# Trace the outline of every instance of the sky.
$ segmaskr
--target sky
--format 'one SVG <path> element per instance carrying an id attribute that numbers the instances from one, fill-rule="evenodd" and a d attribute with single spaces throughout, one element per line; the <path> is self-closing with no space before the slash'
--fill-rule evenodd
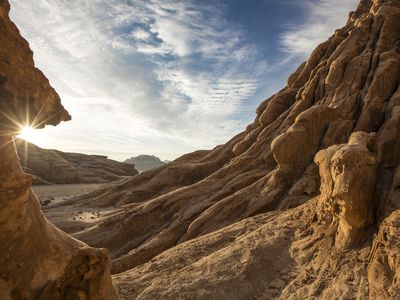
<path id="1" fill-rule="evenodd" d="M 149 154 L 171 160 L 185 153 L 200 149 L 210 149 L 227 141 L 254 120 L 256 107 L 272 94 L 284 87 L 286 79 L 317 45 L 325 40 L 337 29 L 345 25 L 349 11 L 356 9 L 358 1 L 353 0 L 134 0 L 11 0 L 11 19 L 15 22 L 33 50 L 36 66 L 43 71 L 59 94 L 65 107 L 73 117 L 71 121 L 36 131 L 31 141 L 42 147 L 81 153 L 106 155 L 120 161 L 141 154 Z"/>

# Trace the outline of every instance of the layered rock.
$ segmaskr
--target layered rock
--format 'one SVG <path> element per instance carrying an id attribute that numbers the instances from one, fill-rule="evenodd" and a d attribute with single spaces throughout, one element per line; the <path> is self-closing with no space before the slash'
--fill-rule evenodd
<path id="1" fill-rule="evenodd" d="M 67 211 L 83 211 L 85 207 L 106 209 L 109 213 L 97 222 L 68 228 L 74 236 L 92 245 L 109 248 L 113 261 L 113 279 L 123 299 L 208 299 L 213 298 L 246 299 L 250 298 L 273 299 L 398 299 L 400 182 L 400 114 L 400 0 L 362 0 L 356 11 L 351 13 L 347 24 L 313 52 L 308 61 L 302 64 L 288 80 L 287 87 L 260 104 L 254 123 L 227 143 L 210 151 L 200 151 L 186 155 L 167 165 L 109 185 L 91 193 L 46 210 L 46 214 L 57 224 L 67 224 L 59 217 Z M 38 211 L 37 202 L 29 190 L 30 179 L 20 171 L 12 142 L 4 150 L 3 174 L 1 198 L 5 208 L 1 213 L 1 273 L 0 290 L 9 297 L 63 297 L 113 299 L 114 294 L 107 275 L 107 257 L 103 250 L 92 249 L 68 237 L 49 224 Z M 4 119 L 4 128 L 13 124 Z M 25 264 L 23 274 L 18 262 Z M 9 22 L 2 10 L 2 20 Z M 11 142 L 9 135 L 3 142 Z"/>
<path id="2" fill-rule="evenodd" d="M 79 210 L 86 205 L 110 209 L 109 216 L 81 230 L 71 230 L 74 236 L 92 245 L 109 248 L 113 259 L 114 280 L 124 298 L 225 298 L 240 299 L 253 297 L 298 299 L 315 298 L 332 299 L 365 298 L 376 295 L 389 298 L 395 295 L 397 261 L 388 258 L 396 251 L 395 223 L 388 215 L 397 214 L 400 205 L 399 180 L 400 34 L 400 0 L 363 0 L 355 12 L 351 13 L 347 24 L 313 52 L 307 62 L 303 63 L 288 80 L 286 87 L 259 105 L 254 123 L 227 143 L 210 151 L 201 151 L 186 155 L 156 170 L 144 172 L 130 179 L 110 185 L 91 194 L 71 200 L 65 205 Z M 384 241 L 385 232 L 377 236 L 382 240 L 371 258 L 372 266 L 367 265 L 374 234 L 379 228 L 381 232 L 391 231 L 390 242 Z M 58 213 L 65 208 L 61 205 L 45 212 L 55 223 L 62 224 Z"/>
<path id="3" fill-rule="evenodd" d="M 39 203 L 31 189 L 32 177 L 22 171 L 12 136 L 24 125 L 43 127 L 47 124 L 55 125 L 70 118 L 60 103 L 59 97 L 42 73 L 34 67 L 32 53 L 27 43 L 19 34 L 18 30 L 8 17 L 9 7 L 8 1 L 2 0 L 0 4 L 0 169 L 0 293 L 1 299 L 118 299 L 112 284 L 109 272 L 109 255 L 106 249 L 94 249 L 70 237 L 47 221 L 40 209 Z"/>
<path id="4" fill-rule="evenodd" d="M 23 140 L 18 139 L 16 142 L 18 154 L 21 159 L 21 163 L 24 171 L 34 176 L 34 184 L 41 184 L 45 183 L 50 184 L 95 183 L 104 183 L 113 181 L 138 174 L 138 172 L 133 164 L 122 163 L 109 159 L 105 156 L 95 155 L 88 155 L 77 153 L 69 153 L 56 150 L 44 149 Z"/>

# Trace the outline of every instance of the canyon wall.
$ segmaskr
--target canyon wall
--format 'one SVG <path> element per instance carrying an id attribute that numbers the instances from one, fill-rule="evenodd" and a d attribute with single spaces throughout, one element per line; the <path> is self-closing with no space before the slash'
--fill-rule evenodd
<path id="1" fill-rule="evenodd" d="M 295 299 L 316 298 L 381 298 L 394 299 L 398 297 L 397 226 L 400 198 L 399 190 L 400 136 L 399 120 L 400 98 L 400 0 L 362 0 L 356 10 L 350 13 L 347 24 L 314 50 L 309 58 L 289 77 L 286 87 L 266 100 L 258 107 L 256 119 L 246 130 L 225 144 L 208 151 L 198 151 L 184 156 L 167 165 L 74 199 L 65 204 L 80 210 L 85 205 L 113 210 L 107 217 L 78 230 L 69 231 L 73 236 L 97 247 L 105 247 L 111 251 L 113 278 L 122 296 L 128 299 L 134 297 L 151 299 L 159 295 L 168 298 L 222 298 L 241 299 L 250 297 Z M 62 206 L 46 213 L 57 224 L 62 222 L 56 216 Z"/>
<path id="2" fill-rule="evenodd" d="M 256 119 L 240 134 L 215 149 L 190 153 L 164 166 L 106 186 L 98 190 L 44 210 L 49 219 L 60 226 L 76 212 L 96 208 L 106 210 L 107 214 L 96 221 L 66 228 L 72 236 L 93 246 L 106 248 L 111 252 L 113 281 L 122 299 L 399 299 L 400 168 L 400 0 L 362 0 L 356 11 L 350 13 L 347 24 L 314 50 L 309 59 L 289 77 L 286 87 L 260 104 Z M 9 47 L 18 42 L 18 51 L 1 52 L 1 104 L 8 117 L 1 118 L 1 163 L 0 200 L 2 204 L 0 228 L 0 291 L 9 298 L 74 299 L 113 299 L 117 297 L 109 279 L 107 250 L 91 248 L 63 233 L 48 222 L 42 215 L 37 201 L 30 189 L 31 178 L 22 172 L 11 136 L 17 128 L 12 120 L 27 120 L 24 108 L 29 102 L 29 117 L 42 112 L 46 117 L 37 117 L 38 125 L 54 124 L 69 117 L 59 104 L 59 99 L 40 72 L 34 69 L 31 52 L 7 16 L 9 4 L 1 0 L 1 42 Z M 38 84 L 28 78 L 33 71 Z"/>
<path id="3" fill-rule="evenodd" d="M 22 172 L 13 137 L 22 127 L 30 125 L 41 128 L 47 125 L 56 125 L 60 122 L 69 120 L 70 116 L 60 103 L 60 99 L 45 77 L 34 65 L 32 52 L 27 43 L 20 35 L 18 30 L 8 17 L 10 7 L 8 1 L 0 0 L 0 177 L 0 299 L 118 299 L 117 295 L 112 285 L 109 270 L 110 257 L 107 250 L 92 248 L 72 238 L 48 222 L 41 211 L 39 203 L 31 189 L 32 177 Z"/>

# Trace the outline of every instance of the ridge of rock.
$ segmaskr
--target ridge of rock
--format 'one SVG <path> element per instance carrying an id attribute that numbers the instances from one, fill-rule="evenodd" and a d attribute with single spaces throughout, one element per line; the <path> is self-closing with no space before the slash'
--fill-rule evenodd
<path id="1" fill-rule="evenodd" d="M 123 298 L 221 298 L 240 299 L 253 297 L 269 299 L 342 298 L 379 298 L 394 299 L 399 296 L 398 279 L 400 275 L 397 260 L 388 257 L 396 253 L 400 199 L 399 189 L 400 137 L 399 115 L 400 99 L 400 0 L 362 0 L 355 12 L 351 12 L 347 24 L 314 50 L 309 59 L 290 76 L 286 87 L 266 100 L 258 107 L 256 120 L 244 131 L 225 144 L 208 151 L 199 151 L 185 155 L 169 164 L 72 200 L 65 204 L 80 210 L 85 205 L 110 208 L 113 212 L 107 218 L 70 234 L 94 246 L 107 248 L 111 251 L 113 279 Z M 62 222 L 55 217 L 62 206 L 45 212 L 57 224 Z"/>
<path id="2" fill-rule="evenodd" d="M 45 183 L 49 184 L 94 183 L 105 183 L 121 179 L 138 174 L 135 165 L 116 161 L 107 158 L 107 156 L 95 155 L 89 155 L 78 153 L 71 153 L 48 149 L 44 149 L 23 140 L 17 139 L 16 141 L 17 151 L 20 158 L 23 170 L 27 173 L 34 176 L 33 184 L 41 184 Z"/>

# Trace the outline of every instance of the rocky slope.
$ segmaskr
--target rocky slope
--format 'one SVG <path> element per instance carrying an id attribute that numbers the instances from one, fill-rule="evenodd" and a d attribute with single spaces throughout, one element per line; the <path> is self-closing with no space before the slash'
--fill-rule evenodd
<path id="1" fill-rule="evenodd" d="M 186 155 L 169 164 L 72 200 L 66 204 L 71 211 L 80 210 L 87 206 L 111 210 L 107 216 L 78 230 L 69 230 L 74 236 L 94 246 L 108 248 L 112 256 L 113 279 L 123 299 L 225 299 L 273 298 L 292 299 L 396 299 L 400 297 L 399 235 L 400 207 L 400 0 L 362 0 L 356 11 L 351 13 L 346 25 L 325 42 L 318 46 L 308 59 L 289 77 L 286 87 L 259 105 L 256 119 L 246 130 L 225 144 L 210 151 L 200 151 Z M 59 214 L 65 207 L 59 206 L 45 212 L 56 224 L 63 224 Z"/>
<path id="2" fill-rule="evenodd" d="M 140 155 L 136 157 L 132 157 L 124 161 L 124 163 L 134 164 L 135 166 L 140 172 L 153 169 L 163 165 L 167 163 L 163 161 L 162 161 L 157 157 L 153 155 Z"/>
<path id="3" fill-rule="evenodd" d="M 60 103 L 60 99 L 43 74 L 34 67 L 33 56 L 28 44 L 20 35 L 18 30 L 8 17 L 9 3 L 5 0 L 0 0 L 0 171 L 0 299 L 118 299 L 112 284 L 109 272 L 109 255 L 106 249 L 94 249 L 72 238 L 47 221 L 41 211 L 38 201 L 30 188 L 32 177 L 24 173 L 21 169 L 13 137 L 22 125 L 32 125 L 38 127 L 43 127 L 48 124 L 55 125 L 70 118 Z"/>
<path id="4" fill-rule="evenodd" d="M 34 176 L 33 184 L 49 184 L 53 183 L 58 184 L 85 183 L 104 183 L 117 180 L 128 176 L 132 176 L 139 173 L 132 164 L 123 163 L 108 159 L 106 156 L 94 155 L 88 155 L 77 153 L 68 153 L 56 150 L 44 149 L 23 140 L 17 139 L 16 144 L 18 153 L 21 160 L 22 167 L 25 172 Z"/>

